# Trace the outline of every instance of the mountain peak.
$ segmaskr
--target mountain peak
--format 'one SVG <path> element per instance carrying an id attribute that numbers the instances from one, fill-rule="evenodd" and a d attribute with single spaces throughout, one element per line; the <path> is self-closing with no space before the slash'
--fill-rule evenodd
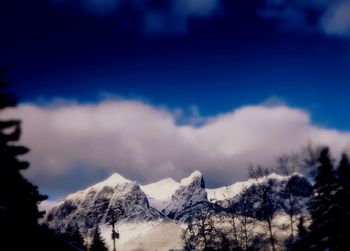
<path id="1" fill-rule="evenodd" d="M 161 200 L 169 200 L 175 191 L 178 189 L 179 185 L 174 179 L 170 178 L 166 178 L 157 182 L 142 186 L 141 185 L 141 189 L 146 193 L 146 195 L 154 199 Z"/>
<path id="2" fill-rule="evenodd" d="M 110 177 L 103 181 L 94 185 L 93 187 L 96 188 L 101 188 L 106 186 L 111 187 L 113 187 L 119 184 L 129 183 L 133 182 L 125 178 L 121 175 L 117 173 L 113 173 Z"/>
<path id="3" fill-rule="evenodd" d="M 189 186 L 194 181 L 198 179 L 202 179 L 203 177 L 202 173 L 197 170 L 195 171 L 191 174 L 191 175 L 187 177 L 182 179 L 180 182 L 181 186 Z"/>
<path id="4" fill-rule="evenodd" d="M 166 216 L 172 219 L 183 221 L 188 221 L 197 214 L 209 203 L 207 199 L 207 195 L 203 178 L 202 174 L 198 171 L 194 171 L 191 175 L 186 178 L 182 179 L 180 183 L 180 187 L 176 190 L 172 197 L 170 202 L 167 206 L 163 211 Z"/>

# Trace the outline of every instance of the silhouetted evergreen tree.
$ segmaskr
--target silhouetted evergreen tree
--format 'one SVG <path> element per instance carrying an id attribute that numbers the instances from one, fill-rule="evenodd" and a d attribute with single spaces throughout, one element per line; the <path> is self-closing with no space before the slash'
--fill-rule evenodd
<path id="1" fill-rule="evenodd" d="M 75 226 L 69 225 L 68 226 L 63 237 L 67 243 L 70 243 L 70 245 L 77 248 L 78 249 L 84 250 L 86 249 L 84 245 L 84 239 L 81 233 L 77 224 L 73 225 Z"/>
<path id="2" fill-rule="evenodd" d="M 334 242 L 334 250 L 346 250 L 348 247 L 348 243 L 350 239 L 350 232 L 348 231 L 350 224 L 350 164 L 347 155 L 343 154 L 339 165 L 336 171 L 337 176 L 337 180 L 338 186 L 334 198 L 334 203 L 330 210 L 333 211 L 332 216 L 334 216 L 333 222 L 333 228 L 331 234 L 333 238 Z"/>
<path id="3" fill-rule="evenodd" d="M 297 227 L 298 229 L 298 234 L 299 238 L 303 239 L 307 234 L 307 231 L 304 224 L 304 217 L 301 216 L 299 219 L 299 222 Z"/>
<path id="4" fill-rule="evenodd" d="M 299 236 L 298 241 L 293 245 L 293 250 L 300 250 L 307 248 L 309 250 L 347 250 L 350 236 L 348 229 L 350 222 L 350 164 L 347 156 L 344 153 L 338 167 L 335 171 L 334 169 L 328 147 L 321 151 L 318 161 L 319 165 L 315 176 L 314 193 L 314 197 L 311 202 L 309 209 L 312 221 L 308 232 L 303 228 L 299 228 Z"/>
<path id="5" fill-rule="evenodd" d="M 20 245 L 25 240 L 31 243 L 31 239 L 27 238 L 38 231 L 38 219 L 42 217 L 43 213 L 38 210 L 38 204 L 47 198 L 39 193 L 37 187 L 33 185 L 29 182 L 21 175 L 20 171 L 29 168 L 29 163 L 18 159 L 18 157 L 29 152 L 28 148 L 21 146 L 14 145 L 13 142 L 18 141 L 20 137 L 21 129 L 19 120 L 4 120 L 0 122 L 0 223 L 1 221 L 0 233 L 1 243 L 5 243 L 9 244 L 16 239 L 16 245 Z M 3 89 L 6 85 L 6 81 L 1 80 L 0 83 L 0 109 L 16 106 L 16 100 L 13 95 L 6 93 Z"/>
<path id="6" fill-rule="evenodd" d="M 290 250 L 294 251 L 307 250 L 309 249 L 309 244 L 307 241 L 307 237 L 308 233 L 306 228 L 305 227 L 304 222 L 304 218 L 302 215 L 299 219 L 298 225 L 297 227 L 298 231 L 298 235 Z"/>
<path id="7" fill-rule="evenodd" d="M 21 132 L 20 120 L 0 120 L 0 250 L 4 251 L 11 250 L 73 250 L 48 229 L 38 224 L 38 220 L 43 216 L 44 212 L 39 211 L 38 204 L 48 197 L 43 195 L 38 192 L 38 188 L 32 184 L 22 176 L 21 171 L 29 168 L 29 163 L 18 159 L 18 157 L 27 153 L 29 149 L 25 147 L 16 145 L 13 143 L 19 140 Z M 2 74 L 0 71 L 0 110 L 10 107 L 16 106 L 16 101 L 15 97 L 4 90 L 7 84 L 2 78 Z"/>
<path id="8" fill-rule="evenodd" d="M 314 191 L 315 195 L 310 204 L 310 212 L 312 220 L 309 230 L 311 231 L 306 238 L 309 243 L 309 248 L 312 250 L 321 250 L 332 249 L 334 246 L 334 236 L 332 232 L 335 230 L 334 220 L 336 211 L 334 206 L 335 200 L 335 194 L 338 186 L 337 185 L 335 174 L 330 154 L 328 148 L 324 148 L 321 152 L 318 160 L 319 164 L 315 178 Z"/>
<path id="9" fill-rule="evenodd" d="M 94 231 L 92 241 L 90 246 L 89 251 L 108 251 L 108 250 L 104 241 L 102 237 L 98 226 L 97 225 Z"/>
<path id="10" fill-rule="evenodd" d="M 344 190 L 349 189 L 350 185 L 350 165 L 348 157 L 346 154 L 343 154 L 340 162 L 338 167 L 336 171 L 337 176 L 340 187 Z"/>

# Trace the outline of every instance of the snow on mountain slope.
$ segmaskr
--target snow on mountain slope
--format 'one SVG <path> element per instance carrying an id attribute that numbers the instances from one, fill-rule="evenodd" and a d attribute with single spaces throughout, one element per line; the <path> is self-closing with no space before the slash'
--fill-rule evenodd
<path id="1" fill-rule="evenodd" d="M 188 186 L 190 185 L 195 181 L 199 179 L 203 179 L 203 178 L 202 174 L 198 171 L 197 170 L 195 171 L 188 177 L 184 178 L 180 181 L 180 185 L 183 186 Z"/>
<path id="2" fill-rule="evenodd" d="M 106 186 L 109 187 L 113 187 L 117 185 L 126 183 L 130 183 L 133 182 L 125 178 L 119 174 L 115 173 L 113 173 L 110 177 L 105 180 L 94 185 L 91 187 L 94 188 L 101 189 Z"/>
<path id="3" fill-rule="evenodd" d="M 171 178 L 167 178 L 157 182 L 142 186 L 141 187 L 142 190 L 150 197 L 155 198 L 153 199 L 164 200 L 171 199 L 171 197 L 175 191 L 179 188 L 180 184 L 173 179 Z"/>
<path id="4" fill-rule="evenodd" d="M 66 197 L 66 200 L 75 200 L 80 199 L 86 196 L 89 192 L 94 191 L 100 191 L 104 189 L 105 188 L 113 188 L 119 185 L 131 183 L 136 183 L 131 181 L 116 173 L 113 173 L 110 177 L 105 180 L 85 189 L 71 194 Z"/>
<path id="5" fill-rule="evenodd" d="M 162 211 L 169 203 L 174 192 L 179 188 L 180 184 L 173 179 L 171 178 L 167 178 L 157 182 L 142 186 L 141 185 L 141 190 L 146 194 L 149 201 L 150 206 L 160 211 Z"/>
<path id="6" fill-rule="evenodd" d="M 180 221 L 189 221 L 199 213 L 201 212 L 203 208 L 209 203 L 207 199 L 207 193 L 206 193 L 204 180 L 202 175 L 199 171 L 195 171 L 188 177 L 181 180 L 179 188 L 175 192 L 171 199 L 170 203 L 168 205 L 163 211 L 166 216 L 172 219 Z"/>
<path id="7" fill-rule="evenodd" d="M 134 250 L 150 250 L 167 251 L 171 249 L 181 249 L 184 244 L 181 236 L 184 225 L 175 223 L 168 220 L 164 220 L 160 221 L 156 221 L 137 223 L 121 223 L 115 226 L 120 234 L 120 239 L 116 240 L 116 249 L 119 250 L 129 251 Z M 110 250 L 114 249 L 113 248 L 113 243 L 111 239 L 111 227 L 107 225 L 102 225 L 101 228 L 102 237 L 104 238 Z"/>
<path id="8" fill-rule="evenodd" d="M 259 178 L 257 182 L 255 179 L 250 179 L 246 181 L 242 182 L 237 182 L 229 186 L 212 189 L 206 189 L 208 196 L 208 200 L 211 201 L 224 200 L 230 198 L 232 198 L 239 194 L 244 190 L 242 189 L 248 188 L 254 184 L 262 182 L 266 182 L 268 180 L 273 179 L 279 181 L 285 181 L 289 179 L 289 176 L 285 176 L 279 175 L 275 173 L 271 173 L 270 175 L 260 178 Z M 291 176 L 297 175 L 301 176 L 302 175 L 296 173 Z"/>

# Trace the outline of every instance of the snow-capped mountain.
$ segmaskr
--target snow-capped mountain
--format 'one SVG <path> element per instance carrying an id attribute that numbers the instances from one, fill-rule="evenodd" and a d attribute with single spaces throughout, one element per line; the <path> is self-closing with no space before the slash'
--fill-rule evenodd
<path id="1" fill-rule="evenodd" d="M 97 225 L 103 225 L 108 226 L 113 219 L 117 219 L 117 223 L 121 226 L 124 224 L 149 224 L 146 222 L 153 222 L 171 221 L 180 225 L 184 222 L 188 222 L 199 215 L 203 210 L 207 206 L 218 213 L 225 211 L 225 204 L 221 202 L 220 206 L 211 202 L 213 201 L 221 201 L 228 198 L 239 204 L 245 195 L 253 192 L 254 186 L 268 182 L 273 182 L 273 189 L 276 194 L 276 199 L 281 201 L 286 200 L 283 189 L 293 184 L 293 195 L 302 205 L 303 199 L 311 195 L 311 186 L 305 177 L 298 174 L 287 177 L 274 174 L 255 180 L 251 180 L 236 183 L 230 186 L 214 189 L 206 189 L 203 176 L 199 171 L 195 171 L 189 177 L 185 178 L 178 182 L 171 178 L 164 179 L 157 182 L 142 186 L 115 173 L 107 179 L 84 190 L 69 195 L 60 203 L 47 212 L 44 222 L 51 228 L 64 232 L 68 226 L 73 227 L 77 226 L 84 232 L 89 231 Z M 286 210 L 282 203 L 276 210 Z M 252 209 L 256 203 L 253 199 L 251 205 Z"/>
<path id="2" fill-rule="evenodd" d="M 130 222 L 135 221 L 155 221 L 164 217 L 159 211 L 150 207 L 147 197 L 138 184 L 126 179 L 118 174 L 114 174 L 106 180 L 86 189 L 67 196 L 63 202 L 50 210 L 46 216 L 45 221 L 48 226 L 57 230 L 64 231 L 69 225 L 73 227 L 77 226 L 81 229 L 87 230 L 93 228 L 99 224 L 108 224 L 115 218 L 118 220 L 125 220 Z"/>

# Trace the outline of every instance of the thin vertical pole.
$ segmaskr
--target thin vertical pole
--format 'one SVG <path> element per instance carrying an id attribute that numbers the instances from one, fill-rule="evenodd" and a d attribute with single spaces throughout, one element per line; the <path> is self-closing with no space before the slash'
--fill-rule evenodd
<path id="1" fill-rule="evenodd" d="M 115 234 L 115 224 L 113 221 L 112 226 L 112 232 L 113 246 L 113 251 L 116 251 L 115 238 L 116 237 Z"/>

